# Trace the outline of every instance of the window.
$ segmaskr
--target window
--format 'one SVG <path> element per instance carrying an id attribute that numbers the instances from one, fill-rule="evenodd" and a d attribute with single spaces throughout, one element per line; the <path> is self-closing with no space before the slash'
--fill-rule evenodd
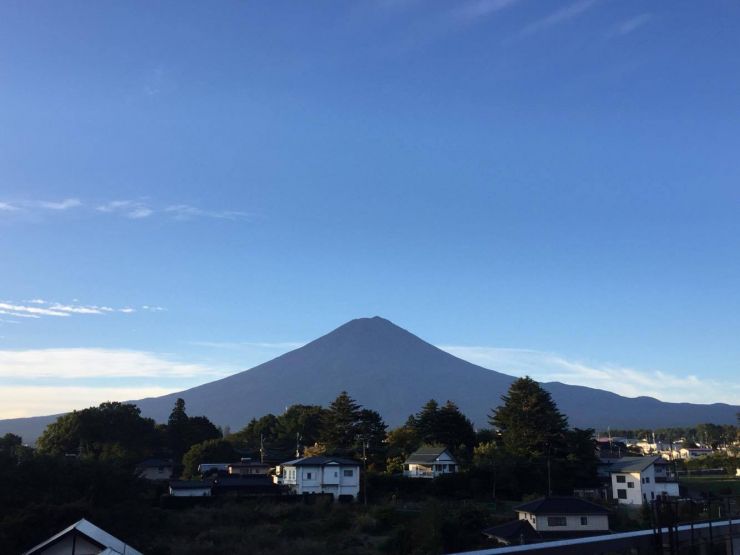
<path id="1" fill-rule="evenodd" d="M 580 520 L 581 525 L 587 525 L 588 523 L 588 517 L 584 516 L 582 516 L 581 515 Z"/>
<path id="2" fill-rule="evenodd" d="M 650 483 L 650 477 L 645 477 L 645 483 Z"/>
<path id="3" fill-rule="evenodd" d="M 628 488 L 634 488 L 634 482 L 628 482 L 627 485 Z"/>
<path id="4" fill-rule="evenodd" d="M 550 527 L 565 526 L 567 525 L 567 521 L 566 517 L 562 516 L 552 516 L 547 518 L 548 526 Z"/>
<path id="5" fill-rule="evenodd" d="M 353 470 L 351 469 L 344 469 L 343 472 L 343 476 L 346 477 L 352 477 L 353 475 Z"/>
<path id="6" fill-rule="evenodd" d="M 625 489 L 618 489 L 617 491 L 617 495 L 618 499 L 627 499 L 627 490 Z"/>
<path id="7" fill-rule="evenodd" d="M 625 483 L 626 481 L 626 476 L 622 475 L 617 475 L 616 478 L 616 482 L 619 483 Z"/>
<path id="8" fill-rule="evenodd" d="M 312 474 L 311 472 L 307 472 L 306 477 L 307 480 L 311 480 L 312 478 Z"/>

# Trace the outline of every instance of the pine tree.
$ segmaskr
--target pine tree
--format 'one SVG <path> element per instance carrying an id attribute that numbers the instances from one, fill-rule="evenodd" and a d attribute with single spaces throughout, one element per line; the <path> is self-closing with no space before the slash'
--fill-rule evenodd
<path id="1" fill-rule="evenodd" d="M 510 387 L 507 394 L 501 397 L 503 402 L 489 417 L 489 423 L 500 431 L 504 449 L 512 454 L 532 459 L 551 454 L 562 448 L 568 425 L 567 419 L 559 410 L 549 394 L 535 381 L 525 376 L 514 381 Z"/>
<path id="2" fill-rule="evenodd" d="M 358 428 L 357 424 L 359 419 L 361 406 L 355 400 L 350 397 L 346 391 L 342 391 L 338 397 L 331 403 L 328 410 L 325 414 L 323 422 L 322 438 L 322 442 L 326 444 L 330 450 L 348 450 L 353 448 L 357 442 Z"/>

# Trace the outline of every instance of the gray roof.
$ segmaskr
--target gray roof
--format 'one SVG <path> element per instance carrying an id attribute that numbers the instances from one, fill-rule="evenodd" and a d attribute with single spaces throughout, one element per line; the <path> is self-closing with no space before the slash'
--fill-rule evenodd
<path id="1" fill-rule="evenodd" d="M 336 457 L 314 456 L 306 457 L 293 460 L 282 463 L 281 466 L 323 466 L 329 464 L 336 464 L 342 466 L 359 466 L 360 462 L 354 460 Z"/>
<path id="2" fill-rule="evenodd" d="M 425 464 L 432 463 L 446 451 L 452 460 L 455 461 L 454 457 L 450 452 L 447 447 L 443 446 L 425 445 L 418 449 L 408 457 L 405 463 L 408 464 Z"/>
<path id="3" fill-rule="evenodd" d="M 591 514 L 608 514 L 609 510 L 603 506 L 578 497 L 545 497 L 531 501 L 515 507 L 514 510 L 518 512 L 524 512 L 537 515 L 544 514 L 542 515 Z"/>
<path id="4" fill-rule="evenodd" d="M 190 480 L 173 480 L 169 482 L 170 488 L 177 489 L 198 489 L 211 488 L 212 482 L 208 481 Z"/>
<path id="5" fill-rule="evenodd" d="M 33 555 L 38 553 L 46 547 L 57 542 L 63 537 L 69 534 L 80 534 L 88 539 L 93 543 L 100 545 L 103 553 L 110 554 L 143 555 L 143 554 L 85 519 L 82 519 L 43 542 L 28 550 L 22 555 Z"/>
<path id="6" fill-rule="evenodd" d="M 619 473 L 642 472 L 650 466 L 657 463 L 660 464 L 668 464 L 659 456 L 650 456 L 646 457 L 624 457 L 613 463 L 607 469 L 609 473 Z"/>

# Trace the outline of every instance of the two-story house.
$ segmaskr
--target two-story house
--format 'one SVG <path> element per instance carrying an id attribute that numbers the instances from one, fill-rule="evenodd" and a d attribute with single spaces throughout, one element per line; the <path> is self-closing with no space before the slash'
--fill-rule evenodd
<path id="1" fill-rule="evenodd" d="M 456 473 L 459 469 L 459 465 L 456 459 L 446 447 L 425 445 L 410 455 L 404 462 L 404 476 L 412 478 L 434 478 L 443 474 L 447 474 Z"/>
<path id="2" fill-rule="evenodd" d="M 275 483 L 286 487 L 296 494 L 331 493 L 336 500 L 340 496 L 350 495 L 356 499 L 360 489 L 360 463 L 353 460 L 340 458 L 319 456 L 312 456 L 286 462 L 276 467 Z"/>
<path id="3" fill-rule="evenodd" d="M 650 456 L 648 457 L 625 457 L 611 464 L 607 470 L 610 477 L 612 496 L 619 504 L 638 505 L 649 502 L 662 495 L 677 497 L 679 493 L 678 481 L 671 464 L 660 456 Z"/>

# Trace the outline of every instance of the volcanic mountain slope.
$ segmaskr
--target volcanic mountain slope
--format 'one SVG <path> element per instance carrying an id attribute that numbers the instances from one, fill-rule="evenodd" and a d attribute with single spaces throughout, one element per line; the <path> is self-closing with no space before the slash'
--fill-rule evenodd
<path id="1" fill-rule="evenodd" d="M 188 414 L 206 415 L 215 423 L 239 430 L 251 418 L 282 411 L 292 403 L 327 405 L 344 389 L 361 404 L 378 411 L 390 426 L 398 425 L 430 399 L 451 400 L 480 427 L 487 426 L 487 415 L 500 401 L 514 377 L 469 363 L 437 348 L 387 320 L 377 317 L 353 320 L 311 343 L 246 371 L 178 393 L 135 401 L 145 415 L 165 422 L 177 397 L 185 398 Z M 694 425 L 701 422 L 734 423 L 739 407 L 723 404 L 703 405 L 683 403 L 665 403 L 649 397 L 626 398 L 607 391 L 553 382 L 543 384 L 569 419 L 571 426 L 586 427 L 638 428 Z M 20 434 L 30 442 L 53 417 L 0 421 L 0 434 L 9 431 Z"/>

